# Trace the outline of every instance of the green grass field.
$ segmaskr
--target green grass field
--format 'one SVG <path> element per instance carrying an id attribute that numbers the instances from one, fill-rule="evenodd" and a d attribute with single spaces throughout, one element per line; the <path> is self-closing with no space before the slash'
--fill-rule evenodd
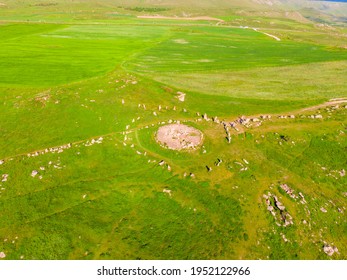
<path id="1" fill-rule="evenodd" d="M 5 259 L 341 259 L 347 259 L 346 183 L 347 111 L 345 101 L 320 107 L 316 106 L 334 98 L 346 99 L 347 53 L 343 28 L 333 30 L 319 28 L 316 24 L 272 15 L 260 17 L 258 13 L 243 16 L 237 12 L 243 1 L 235 1 L 235 7 L 223 0 L 224 11 L 203 2 L 205 10 L 194 6 L 188 9 L 183 2 L 160 10 L 154 5 L 143 6 L 136 0 L 124 5 L 105 0 L 103 4 L 79 1 L 75 4 L 58 1 L 32 1 L 28 4 L 3 0 L 0 9 L 0 251 L 5 253 Z M 161 125 L 179 121 L 202 130 L 204 137 L 203 145 L 195 151 L 174 151 L 163 148 L 155 141 L 155 133 Z M 229 123 L 241 116 L 257 116 L 267 114 L 273 117 L 231 131 L 231 144 L 227 141 L 223 125 L 201 119 L 203 113 Z M 286 227 L 268 211 L 264 196 L 270 192 L 282 202 L 294 223 Z M 139 19 L 137 15 L 158 14 L 172 16 L 183 11 L 198 16 L 218 17 L 226 21 L 221 24 L 207 20 Z M 329 257 L 323 250 L 325 244 L 338 247 L 338 251 Z M 286 183 L 298 197 L 293 198 L 279 187 Z M 183 103 L 176 98 L 178 91 L 187 93 Z M 246 9 L 255 9 L 247 0 Z M 293 114 L 295 118 L 277 118 Z M 163 159 L 168 165 L 158 165 Z M 209 173 L 206 166 L 213 167 Z"/>

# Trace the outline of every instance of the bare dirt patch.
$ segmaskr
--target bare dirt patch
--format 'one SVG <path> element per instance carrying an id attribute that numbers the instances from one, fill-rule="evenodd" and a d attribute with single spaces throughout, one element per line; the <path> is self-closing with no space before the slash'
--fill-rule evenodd
<path id="1" fill-rule="evenodd" d="M 194 149 L 200 145 L 203 140 L 203 136 L 202 132 L 195 128 L 182 124 L 172 124 L 170 125 L 166 125 L 159 128 L 156 135 L 156 140 L 163 146 L 169 149 L 175 150 L 190 149 Z"/>
<path id="2" fill-rule="evenodd" d="M 214 60 L 208 59 L 201 59 L 199 60 L 196 61 L 202 63 L 207 63 L 214 62 Z"/>
<path id="3" fill-rule="evenodd" d="M 176 39 L 172 41 L 176 42 L 174 43 L 181 44 L 189 44 L 189 42 L 184 39 Z"/>

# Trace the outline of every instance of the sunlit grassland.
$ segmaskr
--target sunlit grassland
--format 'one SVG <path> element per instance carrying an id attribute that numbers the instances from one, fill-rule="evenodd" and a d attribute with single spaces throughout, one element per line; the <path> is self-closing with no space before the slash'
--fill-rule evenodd
<path id="1" fill-rule="evenodd" d="M 171 72 L 193 72 L 230 69 L 231 70 L 249 69 L 257 67 L 265 67 L 301 64 L 311 62 L 316 62 L 340 60 L 346 59 L 346 50 L 329 50 L 320 46 L 288 41 L 277 41 L 253 30 L 237 28 L 199 27 L 195 27 L 177 29 L 174 37 L 170 40 L 166 40 L 142 53 L 126 63 L 127 67 L 146 73 Z"/>
<path id="2" fill-rule="evenodd" d="M 178 74 L 172 73 L 168 75 L 163 74 L 159 75 L 152 75 L 153 79 L 188 90 L 192 90 L 212 95 L 226 96 L 240 98 L 256 98 L 262 100 L 286 100 L 290 101 L 301 100 L 314 100 L 318 98 L 326 99 L 340 97 L 346 97 L 347 93 L 345 89 L 346 71 L 346 60 L 340 61 L 317 63 L 311 63 L 292 66 L 266 67 L 248 70 L 189 73 Z M 302 73 L 308 73 L 304 76 Z"/>
<path id="3" fill-rule="evenodd" d="M 0 32 L 4 34 L 5 40 L 1 40 L 1 84 L 8 84 L 46 86 L 70 82 L 104 74 L 112 70 L 126 58 L 155 42 L 161 38 L 165 29 L 160 27 L 156 28 L 134 26 L 126 27 L 111 25 L 94 26 L 90 25 L 73 26 L 47 25 L 42 24 L 26 25 L 18 25 L 2 26 Z M 17 27 L 20 31 L 18 36 L 12 33 Z"/>
<path id="4" fill-rule="evenodd" d="M 60 23 L 7 23 L 0 25 L 0 159 L 4 160 L 0 166 L 0 176 L 8 173 L 8 179 L 0 183 L 0 251 L 6 253 L 7 259 L 326 259 L 346 259 L 346 216 L 341 210 L 346 211 L 346 176 L 338 175 L 346 166 L 346 109 L 342 105 L 331 113 L 324 109 L 296 113 L 296 119 L 278 119 L 275 115 L 260 126 L 232 132 L 232 142 L 227 143 L 222 125 L 199 120 L 204 113 L 229 122 L 242 115 L 285 114 L 338 97 L 346 97 L 346 49 L 330 47 L 318 38 L 311 40 L 312 33 L 302 35 L 306 39 L 301 41 L 288 36 L 279 41 L 253 30 L 207 22 L 182 22 L 178 21 L 126 19 L 110 22 L 105 18 L 72 22 L 71 15 L 63 14 Z M 154 139 L 159 125 L 178 120 L 199 129 L 204 133 L 204 142 L 199 149 L 192 151 L 174 151 L 163 148 Z M 293 218 L 294 225 L 278 228 L 262 197 L 269 191 L 277 195 Z M 287 184 L 297 193 L 301 191 L 308 203 L 304 204 L 291 198 L 278 187 L 283 183 Z M 325 243 L 337 245 L 340 253 L 329 257 L 321 250 Z M 70 144 L 68 149 L 53 153 L 45 149 Z M 184 103 L 177 99 L 178 90 L 187 93 Z M 311 114 L 322 114 L 322 119 L 307 118 Z M 46 17 L 38 13 L 33 20 Z M 222 165 L 216 166 L 217 159 L 222 159 Z M 281 234 L 285 234 L 289 242 L 285 242 Z M 206 166 L 213 167 L 209 173 Z M 286 32 L 282 29 L 276 35 Z"/>

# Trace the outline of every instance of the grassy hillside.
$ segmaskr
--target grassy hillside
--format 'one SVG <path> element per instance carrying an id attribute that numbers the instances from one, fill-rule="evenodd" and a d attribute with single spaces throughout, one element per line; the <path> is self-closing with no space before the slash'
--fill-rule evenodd
<path id="1" fill-rule="evenodd" d="M 11 1 L 1 0 L 0 13 L 0 208 L 0 251 L 6 255 L 4 259 L 347 259 L 346 201 L 347 93 L 345 89 L 347 55 L 345 31 L 339 27 L 319 26 L 300 17 L 293 17 L 296 7 L 289 9 L 279 3 L 271 6 L 259 1 L 178 1 L 171 5 L 155 5 L 154 1 Z M 181 151 L 168 150 L 157 143 L 155 136 L 159 127 L 169 123 L 184 123 L 200 130 L 204 135 L 202 145 L 195 150 Z M 336 246 L 338 251 L 330 256 L 324 251 L 324 246 Z M 172 18 L 140 18 L 136 16 L 156 14 Z M 231 137 L 229 142 L 224 126 L 220 121 L 226 122 Z M 186 95 L 183 101 L 176 98 L 181 91 Z M 193 20 L 196 15 L 212 17 Z M 286 207 L 280 208 L 274 196 Z"/>

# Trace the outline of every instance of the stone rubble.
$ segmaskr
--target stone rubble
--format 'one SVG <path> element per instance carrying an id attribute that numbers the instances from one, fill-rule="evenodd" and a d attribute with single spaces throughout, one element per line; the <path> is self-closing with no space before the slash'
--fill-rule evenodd
<path id="1" fill-rule="evenodd" d="M 168 189 L 163 189 L 163 192 L 169 194 L 169 196 L 173 195 L 171 193 L 172 191 Z"/>
<path id="2" fill-rule="evenodd" d="M 327 244 L 325 244 L 324 243 L 323 250 L 328 256 L 332 256 L 334 253 L 338 253 L 338 248 L 336 246 L 332 246 Z"/>
<path id="3" fill-rule="evenodd" d="M 222 122 L 225 132 L 227 136 L 226 138 L 229 144 L 230 142 L 231 144 L 231 135 L 229 130 L 229 126 L 226 124 L 228 123 Z"/>
<path id="4" fill-rule="evenodd" d="M 286 211 L 284 210 L 286 209 L 284 205 L 280 202 L 276 195 L 272 194 L 269 191 L 268 194 L 264 194 L 263 197 L 265 200 L 266 205 L 268 210 L 274 218 L 276 222 L 277 225 L 280 226 L 286 227 L 294 224 L 292 216 Z"/>
<path id="5" fill-rule="evenodd" d="M 182 92 L 177 92 L 178 97 L 177 95 L 177 97 L 180 102 L 184 102 L 185 100 L 185 98 L 186 94 Z"/>
<path id="6" fill-rule="evenodd" d="M 210 121 L 210 120 L 205 112 L 202 117 L 204 120 L 209 121 Z"/>
<path id="7" fill-rule="evenodd" d="M 2 182 L 6 182 L 8 180 L 9 174 L 2 174 L 1 179 Z"/>
<path id="8" fill-rule="evenodd" d="M 215 164 L 217 167 L 221 165 L 220 164 L 223 162 L 221 159 L 217 158 L 217 162 L 216 160 Z"/>
<path id="9" fill-rule="evenodd" d="M 291 198 L 296 199 L 298 198 L 298 196 L 294 194 L 294 190 L 290 188 L 287 184 L 281 184 L 280 186 Z"/>

